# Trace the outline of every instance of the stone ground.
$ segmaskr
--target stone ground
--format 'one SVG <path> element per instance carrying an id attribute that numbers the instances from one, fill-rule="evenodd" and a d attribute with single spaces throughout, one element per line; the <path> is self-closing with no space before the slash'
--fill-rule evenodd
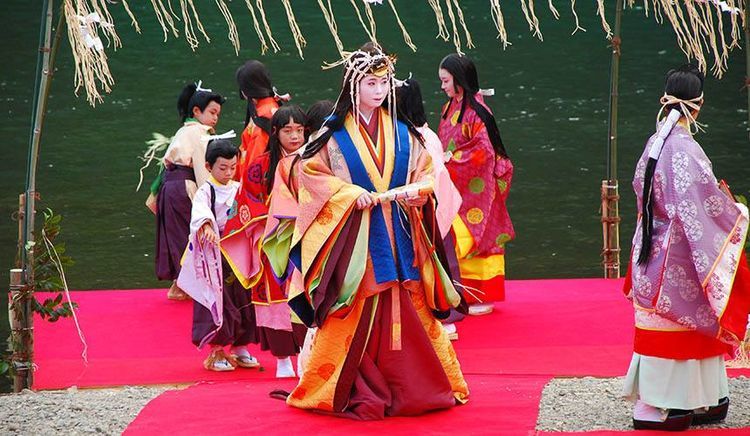
<path id="1" fill-rule="evenodd" d="M 81 389 L 71 388 L 64 391 L 25 392 L 0 396 L 0 433 L 4 435 L 51 435 L 120 434 L 149 401 L 171 387 L 126 387 L 115 389 Z M 632 430 L 631 412 L 632 405 L 620 397 L 623 378 L 612 378 L 606 379 L 588 377 L 580 378 L 553 379 L 543 390 L 537 426 L 537 430 L 556 431 Z M 705 428 L 734 428 L 750 426 L 750 379 L 743 377 L 729 379 L 730 395 L 730 408 L 727 420 L 723 423 Z"/>
<path id="2" fill-rule="evenodd" d="M 599 378 L 588 377 L 578 378 L 553 379 L 545 387 L 542 396 L 536 430 L 555 431 L 628 430 L 632 430 L 632 404 L 621 397 L 623 378 Z M 702 428 L 731 428 L 750 427 L 750 379 L 743 377 L 729 378 L 730 404 L 729 411 L 726 422 Z"/>
<path id="3" fill-rule="evenodd" d="M 119 435 L 149 401 L 167 389 L 166 387 L 125 387 L 116 389 L 80 389 L 72 388 L 62 391 L 45 391 L 37 392 L 27 391 L 17 394 L 0 395 L 0 435 L 71 435 L 104 434 Z"/>

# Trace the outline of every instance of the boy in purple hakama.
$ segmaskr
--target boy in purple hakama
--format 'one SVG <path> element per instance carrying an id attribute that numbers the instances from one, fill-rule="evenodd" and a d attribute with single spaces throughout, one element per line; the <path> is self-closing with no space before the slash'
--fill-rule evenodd
<path id="1" fill-rule="evenodd" d="M 205 156 L 207 169 L 211 172 L 208 179 L 197 191 L 193 199 L 188 248 L 177 283 L 194 301 L 192 336 L 193 343 L 199 347 L 209 343 L 211 351 L 204 363 L 206 369 L 216 371 L 232 371 L 237 366 L 248 368 L 259 367 L 258 361 L 247 351 L 247 344 L 257 341 L 254 307 L 251 303 L 251 295 L 232 274 L 229 265 L 223 260 L 219 245 L 219 240 L 228 219 L 237 212 L 235 197 L 240 184 L 233 180 L 236 169 L 239 150 L 227 140 L 218 139 L 210 142 Z M 232 346 L 228 354 L 225 350 L 226 346 Z"/>
<path id="2" fill-rule="evenodd" d="M 222 96 L 199 86 L 200 84 L 190 84 L 184 88 L 178 100 L 178 110 L 184 124 L 177 132 L 171 142 L 163 158 L 165 167 L 161 186 L 158 192 L 156 218 L 157 223 L 155 264 L 157 278 L 161 280 L 173 280 L 168 295 L 170 299 L 183 300 L 189 298 L 175 283 L 180 271 L 180 262 L 186 246 L 189 229 L 191 205 L 192 199 L 198 189 L 208 177 L 208 172 L 204 166 L 207 140 L 207 135 L 213 132 L 218 120 L 224 100 Z"/>

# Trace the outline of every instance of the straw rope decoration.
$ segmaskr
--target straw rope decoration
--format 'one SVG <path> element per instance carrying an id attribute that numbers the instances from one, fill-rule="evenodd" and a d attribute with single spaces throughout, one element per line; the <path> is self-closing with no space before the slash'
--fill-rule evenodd
<path id="1" fill-rule="evenodd" d="M 708 70 L 720 78 L 726 70 L 730 50 L 740 47 L 746 0 L 596 0 L 596 13 L 607 38 L 611 38 L 612 30 L 606 18 L 606 5 L 616 1 L 624 1 L 629 8 L 642 5 L 646 17 L 651 16 L 661 25 L 668 23 L 674 31 L 676 43 L 689 60 L 695 60 L 704 72 Z M 76 94 L 84 88 L 89 104 L 94 105 L 102 100 L 102 94 L 110 92 L 114 80 L 109 69 L 106 49 L 116 49 L 122 46 L 109 8 L 121 4 L 136 32 L 141 33 L 140 26 L 127 0 L 113 3 L 108 0 L 61 0 L 67 24 L 68 36 L 75 65 L 74 85 Z M 149 0 L 165 42 L 171 33 L 175 38 L 181 37 L 175 21 L 182 21 L 183 33 L 187 44 L 193 51 L 199 46 L 199 32 L 207 42 L 211 42 L 193 0 L 178 0 L 173 8 L 172 0 Z M 463 47 L 473 48 L 474 44 L 459 0 L 427 0 L 427 4 L 434 14 L 437 27 L 437 38 L 452 42 L 456 52 L 463 53 Z M 263 0 L 245 0 L 263 55 L 271 48 L 277 53 L 280 48 L 273 36 L 266 16 Z M 376 26 L 371 5 L 383 5 L 383 0 L 349 0 L 370 41 L 377 42 Z M 331 0 L 316 0 L 338 51 L 343 57 L 344 51 L 334 15 L 334 7 Z M 499 0 L 490 0 L 489 5 L 493 23 L 498 33 L 497 38 L 505 49 L 511 44 L 507 26 Z M 304 59 L 305 39 L 292 9 L 292 0 L 281 0 L 299 56 Z M 240 45 L 237 24 L 226 0 L 214 0 L 215 5 L 228 24 L 228 37 L 237 55 Z M 518 0 L 525 19 L 533 36 L 543 41 L 540 21 L 536 13 L 535 0 Z M 386 0 L 406 44 L 412 51 L 417 48 L 398 12 L 395 0 Z M 576 0 L 569 0 L 574 22 L 573 34 L 580 30 L 587 31 L 581 25 L 576 9 Z M 547 6 L 555 20 L 561 15 L 552 0 L 547 0 Z"/>
<path id="2" fill-rule="evenodd" d="M 261 17 L 264 27 L 265 32 L 271 45 L 271 47 L 274 51 L 276 53 L 281 50 L 279 46 L 273 37 L 271 31 L 270 27 L 267 21 L 263 4 L 263 0 L 256 0 L 256 6 L 258 10 Z"/>
<path id="3" fill-rule="evenodd" d="M 226 20 L 228 27 L 228 38 L 232 44 L 234 48 L 236 55 L 239 55 L 240 45 L 239 37 L 236 25 L 234 21 L 233 17 L 224 0 L 215 0 L 217 6 Z M 260 0 L 257 1 L 260 3 Z M 264 21 L 265 23 L 265 16 Z"/>
<path id="4" fill-rule="evenodd" d="M 357 5 L 357 0 L 349 0 L 356 12 L 359 21 L 369 38 L 371 42 L 376 42 L 376 29 L 374 19 L 371 14 L 371 9 L 367 3 L 364 3 L 364 5 L 368 14 L 369 25 L 364 23 L 364 19 L 358 6 Z"/>
<path id="5" fill-rule="evenodd" d="M 323 0 L 318 0 L 318 3 L 322 11 L 325 20 L 334 39 L 337 49 L 342 56 L 344 55 L 343 44 L 340 39 L 338 35 L 337 27 L 333 13 L 332 4 L 331 6 L 330 0 L 328 0 L 328 7 L 324 4 Z"/>
<path id="6" fill-rule="evenodd" d="M 447 42 L 450 38 L 450 34 L 449 34 L 443 14 L 441 5 L 439 0 L 428 0 L 428 3 L 433 10 L 435 15 L 438 28 L 438 33 L 435 39 L 440 38 Z M 499 2 L 499 0 L 490 0 L 493 2 Z"/>
<path id="7" fill-rule="evenodd" d="M 575 8 L 576 0 L 571 0 L 571 7 L 572 13 L 574 17 L 575 23 L 575 28 L 571 34 L 572 35 L 573 35 L 579 30 L 586 32 L 586 29 L 580 26 L 580 23 L 578 15 Z"/>
<path id="8" fill-rule="evenodd" d="M 141 32 L 139 24 L 136 19 L 130 8 L 127 0 L 122 0 L 122 3 L 125 10 L 131 20 L 131 24 L 134 28 L 136 32 L 140 34 Z"/>
<path id="9" fill-rule="evenodd" d="M 508 39 L 507 30 L 506 32 L 505 26 L 504 19 L 500 5 L 500 0 L 491 0 L 491 12 L 493 20 L 498 31 L 498 34 L 497 38 L 501 40 L 503 44 L 503 49 L 512 44 Z"/>
<path id="10" fill-rule="evenodd" d="M 409 34 L 403 24 L 401 20 L 397 10 L 392 0 L 387 0 L 389 5 L 393 12 L 397 22 L 402 32 L 403 37 L 406 44 L 415 52 L 417 51 L 417 47 L 413 43 Z M 459 12 L 462 21 L 464 20 L 459 8 Z M 467 36 L 470 40 L 470 37 L 467 29 Z M 454 0 L 457 4 L 458 0 Z"/>
<path id="11" fill-rule="evenodd" d="M 558 20 L 560 19 L 560 14 L 558 10 L 555 7 L 552 0 L 548 0 L 548 6 L 555 19 Z"/>
<path id="12" fill-rule="evenodd" d="M 533 31 L 533 35 L 543 42 L 543 36 L 540 29 L 540 24 L 535 12 L 535 6 L 533 0 L 526 0 L 526 4 L 523 0 L 521 0 L 522 8 L 526 19 L 529 25 L 530 31 Z"/>
<path id="13" fill-rule="evenodd" d="M 261 54 L 264 55 L 268 49 L 268 45 L 263 34 L 253 6 L 250 0 L 246 0 L 246 5 L 251 15 L 253 21 L 253 25 L 256 33 L 259 39 L 261 46 Z"/>
<path id="14" fill-rule="evenodd" d="M 300 58 L 304 60 L 303 49 L 307 43 L 296 20 L 290 1 L 291 0 L 282 0 L 289 22 L 290 27 L 296 47 L 297 47 Z"/>

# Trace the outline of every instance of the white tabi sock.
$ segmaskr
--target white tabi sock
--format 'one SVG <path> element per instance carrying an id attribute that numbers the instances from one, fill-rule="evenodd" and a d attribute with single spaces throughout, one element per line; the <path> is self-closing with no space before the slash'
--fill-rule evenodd
<path id="1" fill-rule="evenodd" d="M 647 404 L 640 400 L 637 400 L 635 404 L 634 409 L 633 415 L 634 419 L 641 421 L 660 422 L 664 422 L 668 415 L 668 410 L 655 407 Z"/>

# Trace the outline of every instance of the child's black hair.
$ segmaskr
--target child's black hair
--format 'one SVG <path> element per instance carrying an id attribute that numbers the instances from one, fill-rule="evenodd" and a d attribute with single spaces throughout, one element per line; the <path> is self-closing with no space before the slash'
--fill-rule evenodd
<path id="1" fill-rule="evenodd" d="M 219 157 L 227 159 L 231 159 L 239 154 L 239 149 L 230 141 L 226 139 L 215 139 L 208 142 L 205 158 L 206 162 L 211 166 L 215 164 Z"/>
<path id="2" fill-rule="evenodd" d="M 270 193 L 273 186 L 276 170 L 278 163 L 281 159 L 282 155 L 282 146 L 279 139 L 279 131 L 292 120 L 297 123 L 306 126 L 307 124 L 307 116 L 298 105 L 289 105 L 279 108 L 274 114 L 271 121 L 271 134 L 269 135 L 268 150 L 270 154 L 270 158 L 268 176 L 266 182 L 267 192 Z M 305 143 L 307 138 L 307 131 L 305 134 Z"/>
<path id="3" fill-rule="evenodd" d="M 190 83 L 184 87 L 179 96 L 177 104 L 178 112 L 183 123 L 189 118 L 194 117 L 193 108 L 197 107 L 202 111 L 204 111 L 211 101 L 221 105 L 226 101 L 224 97 L 217 93 L 204 91 L 197 91 L 197 85 L 194 83 Z"/>
<path id="4" fill-rule="evenodd" d="M 335 106 L 334 102 L 330 100 L 321 100 L 312 104 L 308 109 L 306 114 L 307 118 L 307 122 L 305 126 L 308 132 L 311 134 L 319 130 L 325 122 L 327 117 L 333 113 Z"/>
<path id="5" fill-rule="evenodd" d="M 399 107 L 400 113 L 416 127 L 422 127 L 427 123 L 420 85 L 415 79 L 410 78 L 405 80 L 403 86 L 397 88 L 397 103 Z"/>

